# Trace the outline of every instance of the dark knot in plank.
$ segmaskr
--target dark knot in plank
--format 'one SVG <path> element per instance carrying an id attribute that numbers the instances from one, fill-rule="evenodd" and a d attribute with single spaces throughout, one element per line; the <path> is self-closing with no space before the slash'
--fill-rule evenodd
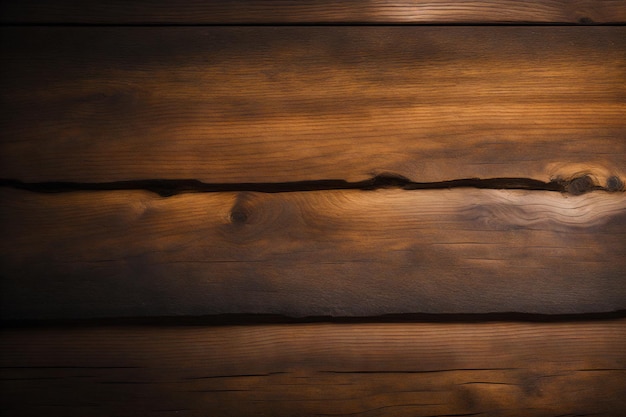
<path id="1" fill-rule="evenodd" d="M 245 224 L 248 218 L 248 214 L 244 210 L 238 209 L 233 209 L 235 210 L 231 211 L 230 218 L 232 223 L 237 224 Z"/>
<path id="2" fill-rule="evenodd" d="M 621 191 L 624 189 L 624 185 L 622 181 L 619 177 L 615 176 L 612 176 L 607 179 L 606 186 L 607 190 L 613 192 Z"/>
<path id="3" fill-rule="evenodd" d="M 593 190 L 597 187 L 596 186 L 592 178 L 587 175 L 575 178 L 566 183 L 564 191 L 573 195 L 580 195 Z"/>

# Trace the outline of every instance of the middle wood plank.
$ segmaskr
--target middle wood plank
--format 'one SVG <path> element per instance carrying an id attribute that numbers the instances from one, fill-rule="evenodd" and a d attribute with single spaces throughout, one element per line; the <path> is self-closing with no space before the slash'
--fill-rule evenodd
<path id="1" fill-rule="evenodd" d="M 600 187 L 612 176 L 626 178 L 626 104 L 626 27 L 153 27 L 149 28 L 93 27 L 11 27 L 0 30 L 0 53 L 4 59 L 0 74 L 0 177 L 29 181 L 99 182 L 144 179 L 195 179 L 211 183 L 274 182 L 329 179 L 362 180 L 386 171 L 424 182 L 469 178 L 516 177 L 546 180 L 589 173 Z"/>
<path id="2" fill-rule="evenodd" d="M 391 313 L 479 313 L 516 311 L 530 313 L 578 313 L 612 311 L 626 308 L 626 239 L 626 196 L 622 193 L 594 192 L 574 197 L 553 192 L 458 189 L 446 190 L 325 191 L 269 194 L 245 192 L 229 193 L 187 194 L 166 198 L 140 191 L 86 192 L 49 195 L 6 189 L 0 191 L 0 226 L 4 235 L 0 243 L 0 273 L 2 318 L 9 319 L 192 315 L 227 313 L 268 313 L 295 316 L 369 316 Z"/>

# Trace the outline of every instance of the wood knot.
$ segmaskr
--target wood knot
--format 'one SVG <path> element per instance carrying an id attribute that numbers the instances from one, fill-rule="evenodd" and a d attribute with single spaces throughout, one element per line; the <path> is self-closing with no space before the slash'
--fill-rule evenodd
<path id="1" fill-rule="evenodd" d="M 564 191 L 573 195 L 580 195 L 585 193 L 591 191 L 596 188 L 593 179 L 587 175 L 583 175 L 585 176 L 578 177 L 571 180 L 565 184 Z"/>
<path id="2" fill-rule="evenodd" d="M 249 220 L 251 212 L 251 208 L 249 202 L 249 195 L 246 191 L 241 193 L 238 193 L 235 201 L 232 207 L 231 207 L 229 216 L 231 224 L 236 225 L 242 225 L 246 224 Z"/>
<path id="3" fill-rule="evenodd" d="M 230 212 L 230 219 L 232 223 L 237 224 L 245 224 L 248 218 L 248 213 L 245 211 L 240 209 L 236 209 Z"/>
<path id="4" fill-rule="evenodd" d="M 606 185 L 607 190 L 613 192 L 620 191 L 624 189 L 624 185 L 622 181 L 619 177 L 615 176 L 609 176 L 611 177 L 607 178 Z"/>

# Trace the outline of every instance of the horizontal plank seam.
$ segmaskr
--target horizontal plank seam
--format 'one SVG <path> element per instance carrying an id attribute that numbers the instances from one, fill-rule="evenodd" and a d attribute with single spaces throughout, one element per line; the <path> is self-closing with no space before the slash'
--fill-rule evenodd
<path id="1" fill-rule="evenodd" d="M 478 21 L 456 22 L 452 21 L 424 22 L 349 21 L 329 22 L 304 21 L 300 22 L 259 22 L 255 23 L 245 22 L 213 23 L 207 23 L 191 22 L 187 23 L 153 22 L 107 23 L 50 22 L 36 22 L 10 21 L 0 22 L 0 27 L 269 27 L 291 27 L 322 26 L 381 26 L 385 27 L 400 26 L 444 27 L 449 26 L 467 27 L 482 26 L 501 26 L 505 27 L 530 26 L 625 26 L 626 22 L 622 21 L 608 22 L 595 22 L 587 18 L 583 18 L 576 22 L 557 22 L 511 21 L 490 21 L 484 22 Z"/>
<path id="2" fill-rule="evenodd" d="M 615 176 L 609 177 L 605 186 L 596 184 L 592 178 L 586 175 L 569 179 L 558 178 L 547 182 L 526 178 L 491 178 L 485 179 L 473 178 L 459 179 L 435 182 L 416 182 L 400 175 L 385 173 L 362 181 L 350 182 L 344 180 L 332 179 L 269 183 L 207 183 L 192 179 L 158 179 L 118 181 L 97 183 L 77 182 L 44 182 L 28 183 L 13 179 L 0 179 L 0 187 L 4 187 L 43 193 L 53 193 L 87 191 L 142 190 L 154 192 L 163 198 L 183 193 L 240 192 L 245 191 L 267 193 L 274 193 L 337 190 L 373 190 L 391 188 L 406 190 L 422 190 L 464 188 L 493 189 L 513 189 L 551 191 L 577 195 L 597 190 L 613 192 L 624 191 L 624 184 L 620 178 Z"/>
<path id="3" fill-rule="evenodd" d="M 0 327 L 5 328 L 56 327 L 124 326 L 216 326 L 286 324 L 299 324 L 330 323 L 334 324 L 413 323 L 471 324 L 500 322 L 513 323 L 559 323 L 621 320 L 626 318 L 626 310 L 618 310 L 610 312 L 567 314 L 542 314 L 509 312 L 505 313 L 482 313 L 436 314 L 424 313 L 390 314 L 375 316 L 316 316 L 294 317 L 277 314 L 222 314 L 199 316 L 168 316 L 67 319 L 8 320 L 0 320 Z"/>

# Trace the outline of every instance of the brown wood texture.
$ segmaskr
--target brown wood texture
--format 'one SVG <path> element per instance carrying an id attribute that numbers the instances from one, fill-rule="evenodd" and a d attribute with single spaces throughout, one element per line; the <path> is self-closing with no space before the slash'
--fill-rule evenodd
<path id="1" fill-rule="evenodd" d="M 58 0 L 53 2 L 42 0 L 25 0 L 13 1 L 5 0 L 0 3 L 0 23 L 54 23 L 77 24 L 204 24 L 275 23 L 476 23 L 613 23 L 626 21 L 626 6 L 622 0 L 531 0 L 527 1 L 499 0 L 466 1 L 438 0 L 404 0 L 400 1 L 378 0 L 345 0 L 341 1 L 321 0 L 238 0 L 218 1 L 186 0 L 173 2 L 161 0 L 106 1 L 84 0 Z"/>
<path id="2" fill-rule="evenodd" d="M 232 416 L 268 415 L 273 416 L 564 416 L 585 415 L 622 417 L 626 409 L 626 320 L 562 323 L 402 324 L 328 324 L 221 327 L 106 327 L 3 330 L 0 340 L 1 405 L 8 415 L 57 416 L 204 416 L 209 415 Z"/>
<path id="3" fill-rule="evenodd" d="M 554 192 L 460 188 L 448 190 L 351 190 L 268 194 L 251 192 L 188 194 L 165 198 L 141 191 L 83 192 L 50 195 L 5 189 L 1 191 L 0 215 L 4 237 L 0 242 L 1 305 L 3 318 L 37 318 L 196 315 L 224 313 L 272 313 L 293 316 L 368 316 L 390 313 L 486 313 L 490 312 L 567 313 L 603 312 L 626 308 L 626 238 L 626 197 L 624 193 L 592 192 L 576 197 Z"/>
<path id="4" fill-rule="evenodd" d="M 218 183 L 267 182 L 330 179 L 362 180 L 383 171 L 426 182 L 466 178 L 514 177 L 544 180 L 588 174 L 602 187 L 612 175 L 625 179 L 626 143 L 626 27 L 150 27 L 132 28 L 110 27 L 13 27 L 0 30 L 0 48 L 4 61 L 0 71 L 0 177 L 30 181 L 67 181 L 90 182 L 161 178 L 186 178 Z"/>

